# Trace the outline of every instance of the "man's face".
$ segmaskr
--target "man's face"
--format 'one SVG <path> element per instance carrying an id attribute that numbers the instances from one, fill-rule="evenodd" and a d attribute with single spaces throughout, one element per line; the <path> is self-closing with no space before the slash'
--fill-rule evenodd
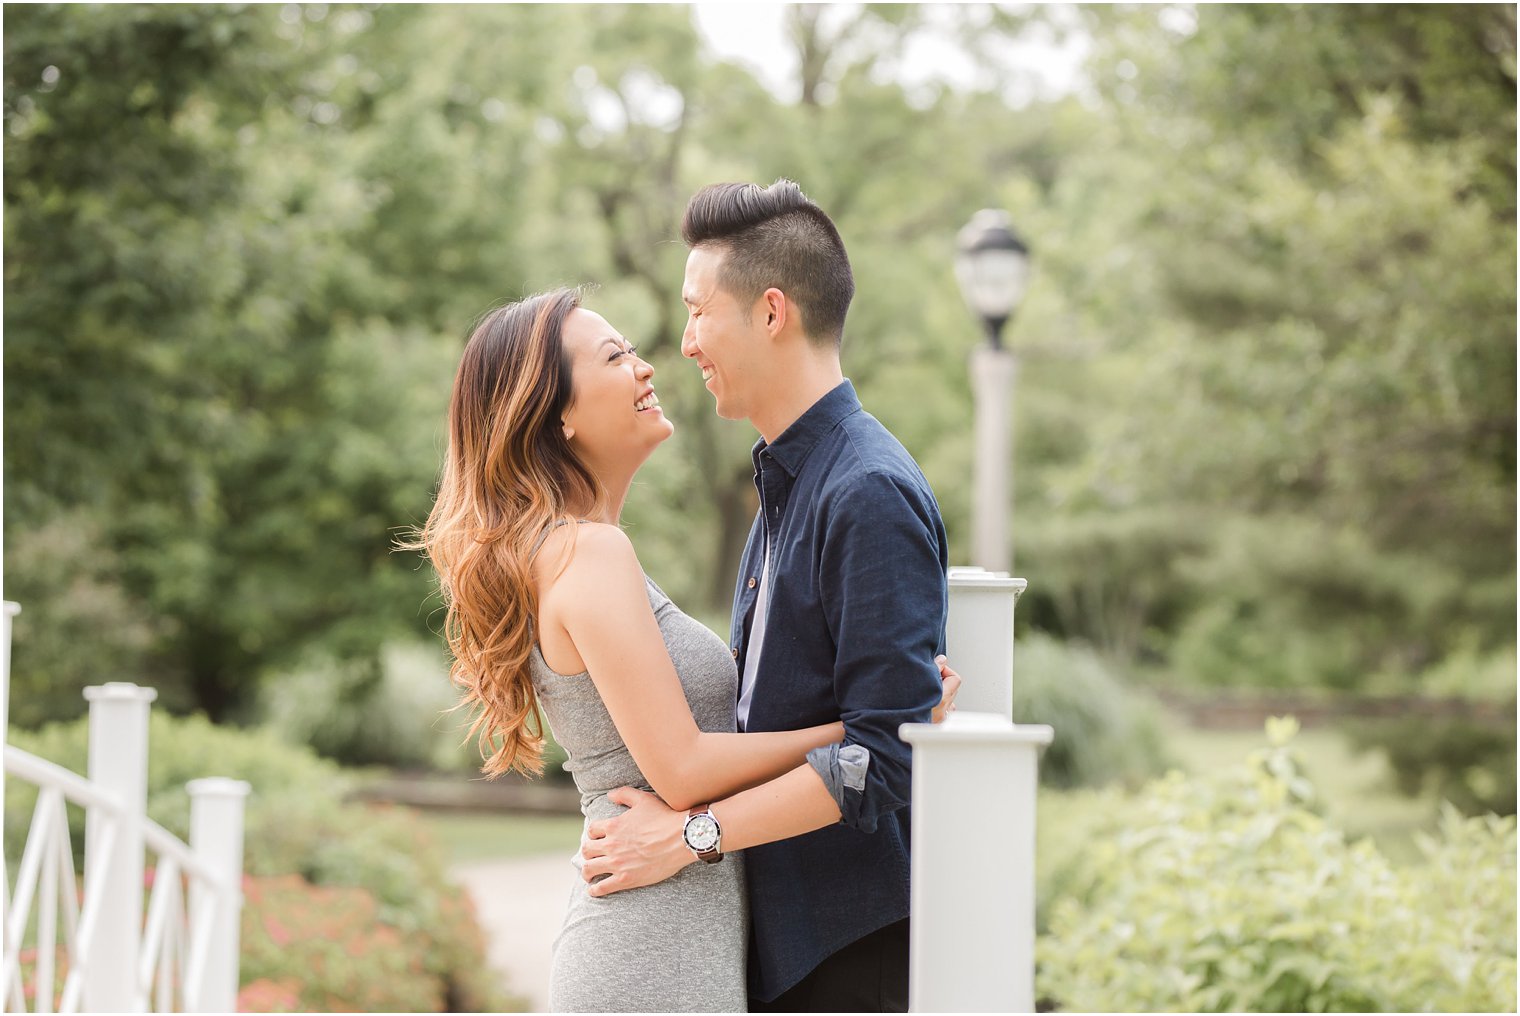
<path id="1" fill-rule="evenodd" d="M 763 327 L 758 327 L 753 313 L 746 321 L 746 310 L 717 281 L 724 254 L 699 246 L 689 253 L 681 296 L 689 314 L 681 345 L 683 355 L 695 361 L 702 368 L 705 385 L 715 398 L 718 416 L 728 419 L 743 419 L 752 416 L 760 377 L 757 359 L 765 349 Z"/>

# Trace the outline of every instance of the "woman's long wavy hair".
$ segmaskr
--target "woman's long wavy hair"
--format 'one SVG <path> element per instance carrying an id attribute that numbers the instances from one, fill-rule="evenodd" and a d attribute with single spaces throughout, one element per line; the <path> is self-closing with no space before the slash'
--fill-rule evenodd
<path id="1" fill-rule="evenodd" d="M 435 504 L 425 525 L 407 548 L 424 551 L 436 571 L 446 606 L 445 632 L 452 656 L 451 678 L 464 694 L 459 706 L 475 713 L 467 736 L 477 737 L 485 775 L 494 778 L 514 769 L 525 774 L 541 774 L 544 737 L 528 669 L 538 602 L 530 564 L 537 540 L 553 522 L 569 518 L 570 510 L 600 509 L 606 494 L 592 472 L 576 457 L 562 431 L 562 420 L 573 398 L 571 361 L 561 337 L 565 320 L 580 304 L 580 291 L 561 288 L 492 310 L 478 323 L 464 350 L 450 400 L 448 450 Z"/>

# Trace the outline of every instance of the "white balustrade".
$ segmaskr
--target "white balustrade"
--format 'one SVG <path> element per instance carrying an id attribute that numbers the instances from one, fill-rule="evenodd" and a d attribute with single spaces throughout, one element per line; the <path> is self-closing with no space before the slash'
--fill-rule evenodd
<path id="1" fill-rule="evenodd" d="M 5 731 L 11 729 L 11 619 L 21 612 L 21 605 L 6 599 L 0 602 L 0 739 Z M 5 770 L 0 767 L 0 803 L 5 799 Z M 0 1004 L 6 1001 L 0 997 Z"/>
<path id="2" fill-rule="evenodd" d="M 157 695 L 153 689 L 117 682 L 85 689 L 85 698 L 90 702 L 88 775 L 90 782 L 116 795 L 124 805 L 111 855 L 103 857 L 96 828 L 102 817 L 93 810 L 87 816 L 85 844 L 85 871 L 101 871 L 110 888 L 99 916 L 98 934 L 112 946 L 92 954 L 85 984 L 83 1004 L 90 1011 L 108 1011 L 137 996 L 137 968 L 142 932 L 144 855 L 143 820 L 146 808 L 146 771 L 149 705 Z"/>
<path id="3" fill-rule="evenodd" d="M 84 691 L 90 703 L 88 779 L 6 744 L 3 771 L 38 786 L 38 798 L 14 887 L 0 882 L 0 930 L 4 936 L 0 965 L 0 1003 L 6 1011 L 26 1011 L 28 985 L 33 986 L 35 1012 L 86 1011 L 233 1011 L 236 1005 L 245 799 L 250 789 L 245 782 L 216 778 L 191 781 L 191 847 L 145 817 L 148 708 L 156 692 L 130 684 L 111 683 Z M 82 902 L 74 867 L 66 804 L 84 808 L 86 825 Z M 7 602 L 0 614 L 0 715 L 8 711 L 10 620 L 20 609 Z M 149 850 L 157 861 L 145 928 L 143 922 L 144 862 Z M 32 927 L 36 944 L 27 983 L 23 985 L 22 942 Z M 52 989 L 65 959 L 67 974 L 58 998 Z"/>
<path id="4" fill-rule="evenodd" d="M 192 883 L 189 908 L 191 942 L 205 943 L 204 958 L 191 953 L 191 983 L 197 989 L 186 1001 L 188 1010 L 210 1012 L 229 1012 L 235 1009 L 238 985 L 244 817 L 244 803 L 250 789 L 247 782 L 218 778 L 192 780 L 187 786 L 192 799 L 190 839 L 191 851 L 209 867 L 228 891 L 214 892 L 203 882 Z"/>
<path id="5" fill-rule="evenodd" d="M 12 618 L 20 612 L 20 605 L 10 601 L 2 601 L 0 605 L 0 730 L 8 729 L 8 713 Z M 3 792 L 3 777 L 0 777 L 0 792 Z"/>
<path id="6" fill-rule="evenodd" d="M 9 695 L 12 618 L 20 612 L 20 605 L 11 601 L 0 601 L 0 738 L 4 738 L 4 732 L 8 730 L 8 709 Z M 6 929 L 4 956 L 9 957 L 9 944 L 19 939 L 9 934 L 11 907 L 9 886 L 0 879 L 0 888 L 5 889 L 0 894 L 0 928 Z M 10 977 L 10 966 L 7 960 L 0 960 L 0 1007 L 11 1009 L 10 989 L 13 985 L 19 994 L 19 977 L 13 981 Z M 5 799 L 5 769 L 0 765 L 0 803 Z"/>
<path id="7" fill-rule="evenodd" d="M 1054 736 L 1049 726 L 1012 723 L 1014 605 L 1028 583 L 977 568 L 951 569 L 947 656 L 964 680 L 955 711 L 941 724 L 904 724 L 899 733 L 913 747 L 911 899 L 909 1001 L 913 1012 L 1032 1012 L 1034 1007 L 1035 833 L 1038 755 Z"/>

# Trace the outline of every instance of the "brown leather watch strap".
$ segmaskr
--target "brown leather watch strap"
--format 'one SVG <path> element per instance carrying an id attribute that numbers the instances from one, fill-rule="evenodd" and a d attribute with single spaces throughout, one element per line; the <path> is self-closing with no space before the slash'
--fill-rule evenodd
<path id="1" fill-rule="evenodd" d="M 692 849 L 698 859 L 710 864 L 720 862 L 724 856 L 720 849 L 712 849 L 704 851 L 697 851 L 687 842 L 688 849 Z M 718 845 L 721 846 L 721 826 L 717 821 L 716 817 L 711 814 L 711 805 L 703 805 L 689 809 L 687 817 L 688 821 L 697 816 L 705 813 L 719 830 L 719 836 Z M 685 841 L 684 826 L 683 827 L 683 841 Z"/>

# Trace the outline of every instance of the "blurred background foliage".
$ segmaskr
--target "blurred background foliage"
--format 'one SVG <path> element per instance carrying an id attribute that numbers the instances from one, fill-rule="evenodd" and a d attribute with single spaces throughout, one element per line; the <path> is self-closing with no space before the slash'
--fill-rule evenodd
<path id="1" fill-rule="evenodd" d="M 794 178 L 838 221 L 857 273 L 843 360 L 865 403 L 919 459 L 941 502 L 955 561 L 968 558 L 972 422 L 967 356 L 981 337 L 951 274 L 954 233 L 979 207 L 1005 207 L 1034 252 L 1035 279 L 1007 338 L 1018 353 L 1013 531 L 1022 598 L 1015 717 L 1056 727 L 1039 802 L 1040 991 L 1046 1005 L 1082 1009 L 1514 1008 L 1514 911 L 1514 821 L 1457 816 L 1515 812 L 1516 456 L 1515 9 L 1500 5 L 791 5 L 782 14 L 793 70 L 784 85 L 707 47 L 695 9 L 673 5 L 7 5 L 4 18 L 4 598 L 17 601 L 9 740 L 77 770 L 84 766 L 83 686 L 124 679 L 155 687 L 150 814 L 183 833 L 186 779 L 214 772 L 250 779 L 243 1009 L 505 1009 L 468 901 L 445 875 L 449 861 L 555 849 L 574 839 L 573 821 L 362 810 L 340 797 L 359 778 L 328 763 L 471 772 L 437 629 L 442 613 L 425 562 L 391 548 L 431 507 L 452 373 L 473 321 L 495 304 L 572 283 L 651 359 L 676 435 L 642 471 L 624 518 L 648 572 L 687 610 L 723 632 L 738 554 L 754 511 L 747 426 L 717 420 L 696 371 L 679 356 L 680 212 L 689 193 L 713 180 Z M 1414 714 L 1303 731 L 1239 762 L 1259 736 L 1192 728 L 1162 701 L 1270 694 L 1322 701 L 1415 699 Z M 1087 54 L 1071 88 L 1036 87 L 1010 52 L 1077 41 Z M 964 65 L 955 85 L 903 73 L 910 49 L 951 45 Z M 28 791 L 7 786 L 7 842 L 25 838 Z M 1468 701 L 1471 711 L 1420 712 L 1430 696 Z"/>
<path id="2" fill-rule="evenodd" d="M 798 67 L 793 94 L 778 98 L 746 67 L 707 54 L 689 8 L 669 6 L 25 6 L 5 11 L 5 597 L 19 601 L 11 719 L 24 727 L 80 713 L 80 688 L 109 678 L 153 684 L 167 708 L 237 723 L 269 721 L 342 761 L 424 765 L 459 753 L 400 728 L 449 704 L 429 569 L 391 544 L 429 511 L 452 372 L 472 322 L 491 305 L 560 283 L 591 283 L 590 301 L 652 359 L 677 434 L 642 473 L 624 518 L 648 569 L 687 609 L 723 630 L 737 556 L 754 509 L 746 426 L 717 420 L 694 369 L 679 356 L 680 208 L 710 180 L 794 178 L 838 220 L 859 282 L 843 355 L 864 402 L 917 456 L 942 502 L 955 559 L 967 557 L 972 422 L 966 356 L 980 337 L 951 277 L 953 233 L 980 206 L 1005 206 L 1035 251 L 1036 279 L 1008 338 L 1023 358 L 1015 408 L 1017 571 L 1031 579 L 1019 624 L 1066 644 L 1078 682 L 1189 688 L 1286 689 L 1513 698 L 1515 637 L 1515 18 L 1504 6 L 792 7 L 785 19 Z M 1079 88 L 1013 97 L 1014 71 L 994 54 L 1022 40 L 1079 35 L 1089 44 Z M 931 28 L 959 40 L 975 73 L 965 88 L 895 78 L 906 44 Z M 1092 765 L 1139 779 L 1162 764 L 1143 731 L 1129 754 Z M 1051 689 L 1052 716 L 1083 698 Z"/>
<path id="3" fill-rule="evenodd" d="M 1036 983 L 1042 1009 L 1094 1012 L 1502 1012 L 1514 1009 L 1516 996 L 1516 820 L 1492 815 L 1468 818 L 1446 805 L 1432 834 L 1417 837 L 1418 862 L 1395 864 L 1372 839 L 1352 840 L 1323 817 L 1324 803 L 1295 749 L 1296 724 L 1289 720 L 1268 723 L 1268 744 L 1226 767 L 1191 778 L 1175 770 L 1131 797 L 1100 790 L 1080 803 L 1077 821 L 1064 823 L 1060 852 L 1042 826 L 1039 931 Z"/>

